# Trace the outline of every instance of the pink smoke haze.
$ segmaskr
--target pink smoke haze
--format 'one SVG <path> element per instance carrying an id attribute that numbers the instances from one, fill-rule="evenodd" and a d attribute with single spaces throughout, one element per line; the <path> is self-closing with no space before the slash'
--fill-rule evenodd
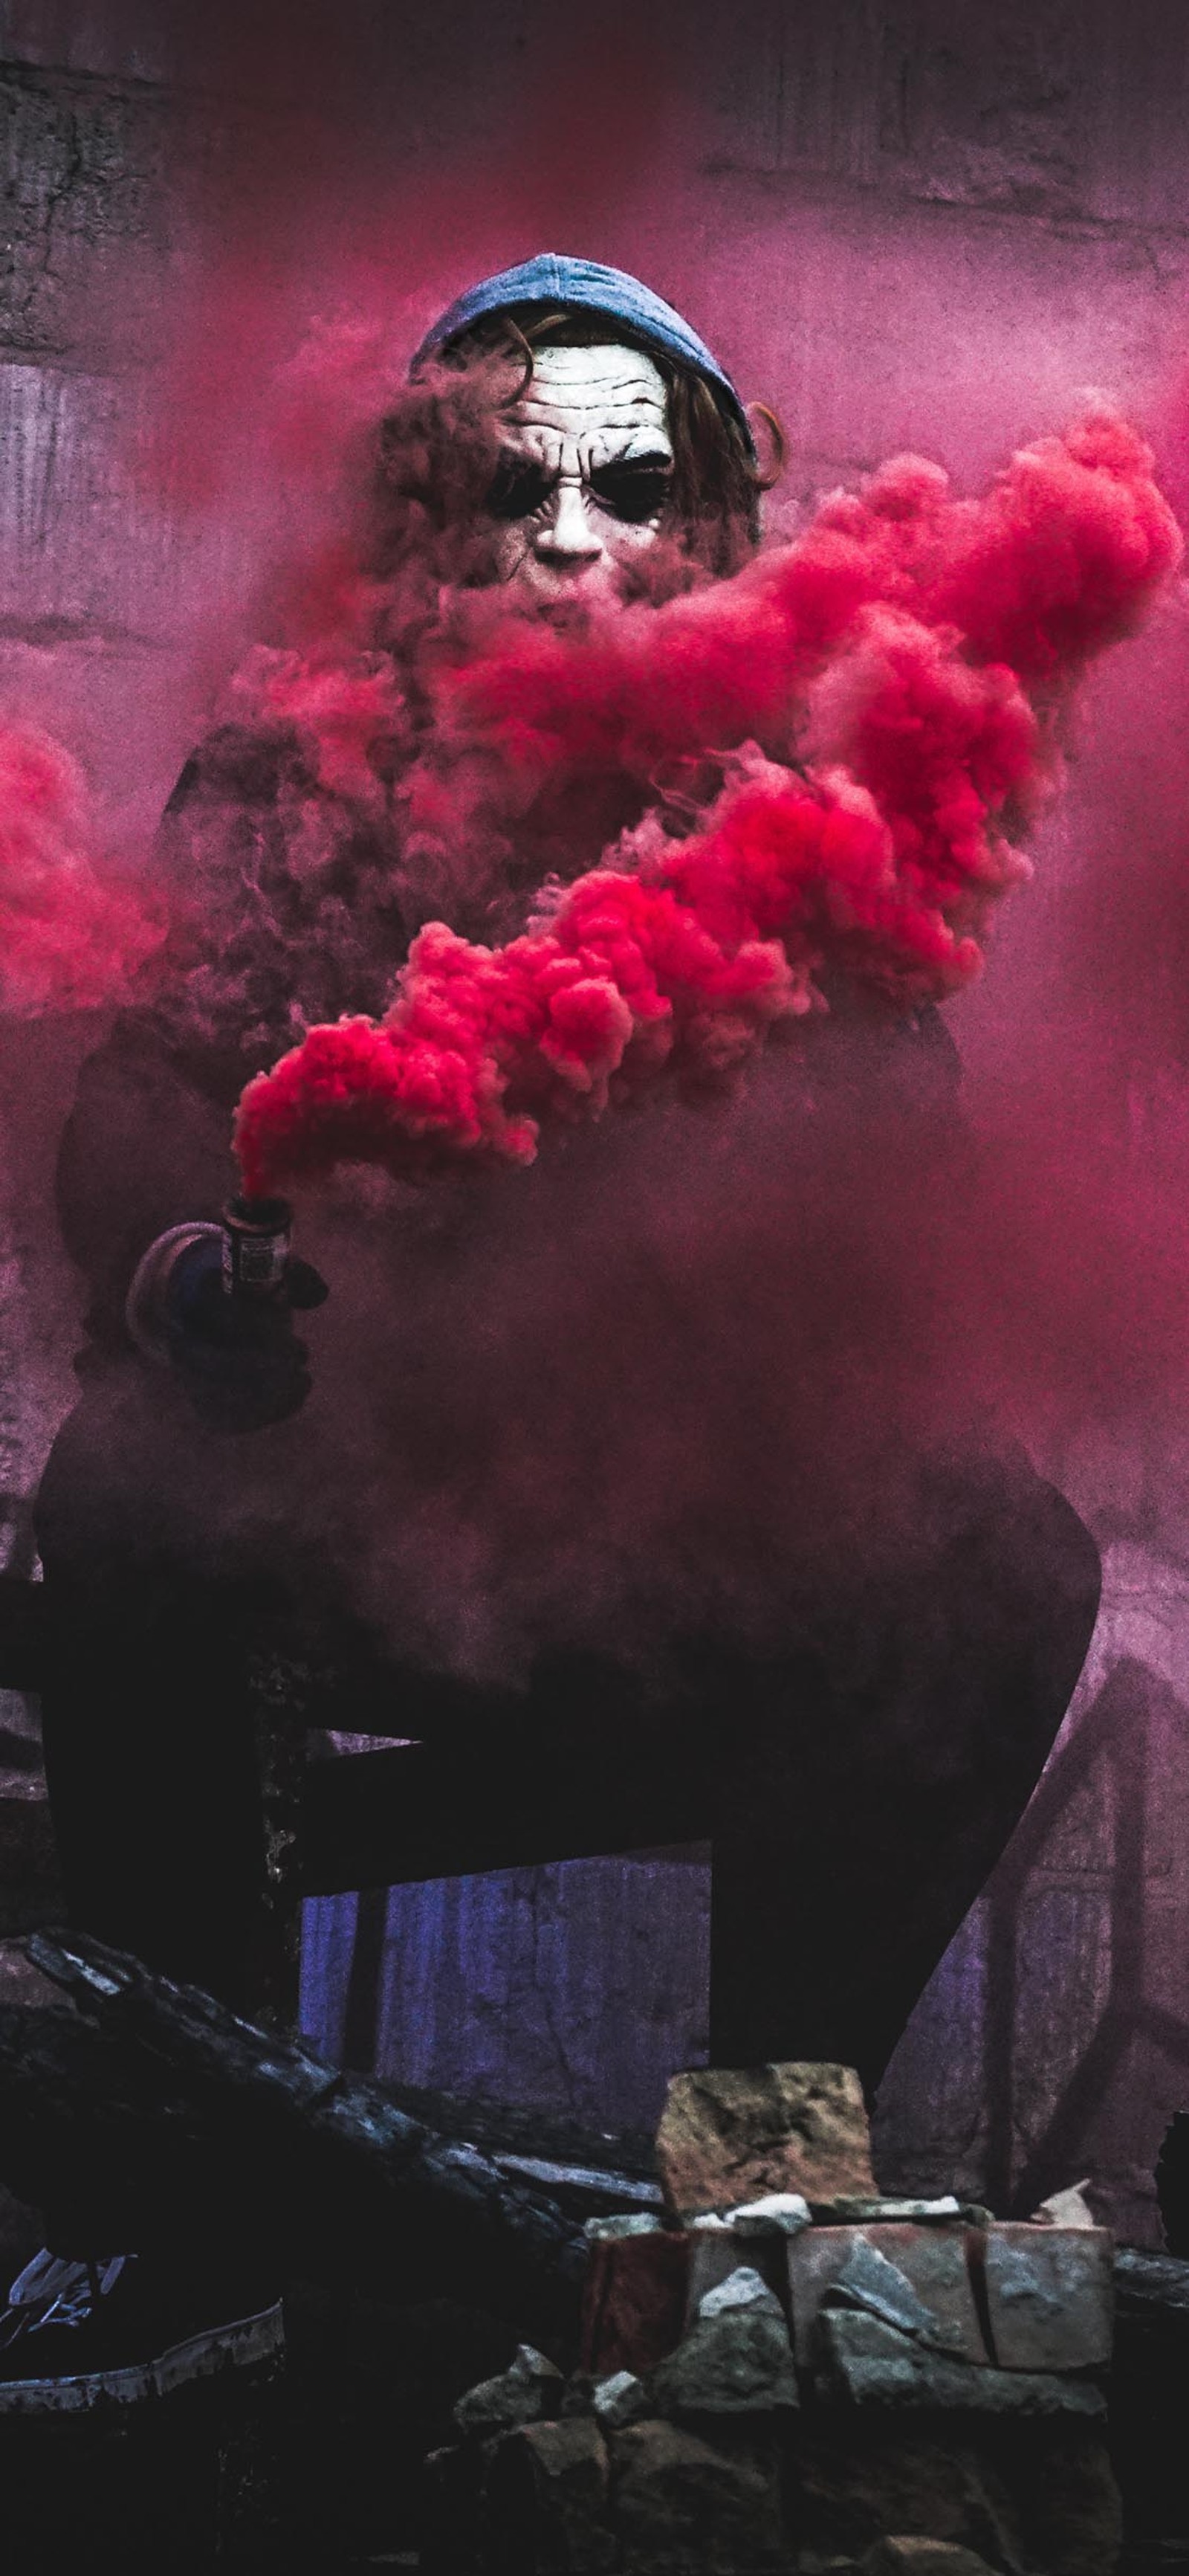
<path id="1" fill-rule="evenodd" d="M 121 885 L 96 869 L 103 856 L 84 773 L 61 745 L 40 730 L 0 723 L 0 1009 L 12 1015 L 94 1008 L 125 998 L 163 936 L 163 923 L 141 891 Z"/>
<path id="2" fill-rule="evenodd" d="M 442 795 L 449 806 L 451 750 L 465 769 L 484 755 L 509 804 L 526 810 L 594 771 L 644 784 L 673 760 L 725 755 L 726 783 L 699 832 L 675 844 L 648 818 L 606 862 L 569 885 L 525 935 L 493 951 L 432 922 L 420 933 L 386 1018 L 322 1026 L 244 1093 L 236 1127 L 245 1187 L 259 1192 L 359 1160 L 414 1178 L 470 1160 L 531 1160 L 543 1117 L 588 1117 L 670 1075 L 699 1081 L 733 1072 L 767 1035 L 812 1020 L 832 970 L 905 1010 L 946 998 L 977 973 L 995 903 L 1028 870 L 1010 840 L 1054 775 L 1054 718 L 1091 657 L 1133 627 L 1180 557 L 1177 527 L 1153 480 L 1151 453 L 1121 421 L 1100 413 L 1020 454 L 982 502 L 955 500 L 939 468 L 897 459 L 859 496 L 827 500 L 802 538 L 723 583 L 572 632 L 512 619 L 498 601 L 481 603 L 455 649 L 439 640 L 429 667 Z M 338 760 L 339 748 L 308 684 L 307 719 Z"/>

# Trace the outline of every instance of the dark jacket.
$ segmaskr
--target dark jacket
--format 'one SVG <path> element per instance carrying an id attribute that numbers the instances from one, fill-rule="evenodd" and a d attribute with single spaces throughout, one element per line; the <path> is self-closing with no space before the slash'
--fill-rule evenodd
<path id="1" fill-rule="evenodd" d="M 215 1219 L 238 1182 L 231 1144 L 234 1109 L 245 1082 L 299 1040 L 307 1026 L 353 1011 L 380 1012 L 408 947 L 407 927 L 393 891 L 392 853 L 382 816 L 369 822 L 316 782 L 290 730 L 223 726 L 210 735 L 188 763 L 166 808 L 160 840 L 161 871 L 178 909 L 167 950 L 149 969 L 144 1002 L 119 1014 L 108 1037 L 84 1063 L 57 1162 L 57 1205 L 64 1242 L 90 1289 L 82 1370 L 130 1349 L 122 1311 L 139 1258 L 158 1234 L 189 1218 Z"/>

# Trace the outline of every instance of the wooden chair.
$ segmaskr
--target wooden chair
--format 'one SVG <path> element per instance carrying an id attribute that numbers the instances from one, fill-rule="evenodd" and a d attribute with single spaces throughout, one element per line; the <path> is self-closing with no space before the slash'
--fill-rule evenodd
<path id="1" fill-rule="evenodd" d="M 418 1692 L 310 1701 L 282 1655 L 260 1658 L 251 1678 L 267 1859 L 259 1944 L 251 1966 L 254 2009 L 263 2021 L 290 2026 L 296 2021 L 302 1898 L 702 1840 L 710 1834 L 708 1803 L 692 1771 L 683 1773 L 629 1732 L 634 1712 L 602 1720 L 608 1748 L 576 1764 L 573 1723 L 562 1734 L 538 1717 L 526 1727 L 519 1702 L 507 1696 L 472 1693 L 463 1685 L 423 1683 Z M 51 1819 L 44 1799 L 0 1798 L 0 1930 L 21 1930 L 54 1919 L 62 1910 Z M 49 1603 L 42 1585 L 0 1574 L 0 1688 L 36 1692 L 41 1686 L 48 1644 Z M 335 1728 L 389 1739 L 376 1749 L 333 1758 L 310 1758 L 310 1736 Z M 424 1722 L 431 1727 L 428 1741 L 404 1733 Z"/>

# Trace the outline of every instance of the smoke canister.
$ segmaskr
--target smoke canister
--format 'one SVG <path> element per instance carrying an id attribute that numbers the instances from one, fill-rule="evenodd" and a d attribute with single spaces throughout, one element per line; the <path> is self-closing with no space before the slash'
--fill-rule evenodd
<path id="1" fill-rule="evenodd" d="M 278 1293 L 284 1280 L 291 1245 L 292 1207 L 284 1198 L 237 1195 L 224 1206 L 223 1287 L 228 1294 L 253 1298 L 266 1298 Z"/>

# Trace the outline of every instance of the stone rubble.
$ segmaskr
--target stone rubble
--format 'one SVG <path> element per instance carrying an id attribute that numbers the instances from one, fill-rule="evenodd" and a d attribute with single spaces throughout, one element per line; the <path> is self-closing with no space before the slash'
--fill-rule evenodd
<path id="1" fill-rule="evenodd" d="M 1113 2340 L 1113 2286 L 1112 2239 L 1105 2229 L 1003 2221 L 986 2232 L 984 2258 L 990 2334 L 996 2361 L 1003 2370 L 1059 2370 L 1107 2366 Z"/>
<path id="2" fill-rule="evenodd" d="M 653 2376 L 650 2384 L 653 2409 L 675 2421 L 712 2416 L 756 2415 L 799 2406 L 799 2390 L 783 2319 L 752 2313 L 699 2322 Z"/>
<path id="3" fill-rule="evenodd" d="M 787 2324 L 779 2301 L 754 2269 L 740 2267 L 702 2298 L 695 2321 L 676 2349 L 651 2377 L 651 2398 L 655 2412 L 679 2421 L 688 2417 L 766 2413 L 799 2405 L 799 2392 Z"/>
<path id="4" fill-rule="evenodd" d="M 1113 2576 L 1120 2510 L 1102 2431 L 1112 2328 L 1110 2235 L 1092 2224 L 1078 2188 L 1056 2196 L 1029 2222 L 1001 2222 L 950 2195 L 927 2201 L 878 2195 L 857 2079 L 846 2069 L 815 2064 L 675 2077 L 657 2143 L 668 2221 L 645 2214 L 588 2220 L 589 2265 L 578 2368 L 568 2378 L 526 2345 L 506 2372 L 468 2392 L 454 2408 L 460 2442 L 427 2462 L 427 2568 L 445 2576 L 502 2576 L 506 2569 L 642 2576 L 932 2576 Z"/>
<path id="5" fill-rule="evenodd" d="M 754 2268 L 747 2266 L 738 2266 L 723 2281 L 707 2291 L 699 2301 L 698 2314 L 703 2320 L 741 2310 L 762 2311 L 783 2320 L 783 2312 L 780 2301 Z"/>
<path id="6" fill-rule="evenodd" d="M 812 2214 L 807 2200 L 799 2193 L 769 2193 L 732 2210 L 729 2223 L 738 2234 L 767 2233 L 774 2229 L 781 2234 L 793 2236 L 812 2223 Z"/>
<path id="7" fill-rule="evenodd" d="M 751 2215 L 739 2226 L 732 2220 L 716 2220 L 713 2227 L 699 2224 L 689 2232 L 690 2259 L 686 2299 L 685 2325 L 691 2326 L 707 2294 L 730 2279 L 741 2264 L 756 2271 L 786 2314 L 790 2301 L 788 2249 L 791 2237 L 780 2223 Z"/>
<path id="8" fill-rule="evenodd" d="M 1096 2383 L 1071 2374 L 1007 2371 L 955 2361 L 928 2349 L 877 2315 L 840 2308 L 822 2311 L 815 2386 L 822 2397 L 856 2405 L 1003 2416 L 1105 2415 L 1105 2397 Z"/>
<path id="9" fill-rule="evenodd" d="M 497 2533 L 505 2564 L 513 2551 L 525 2550 L 511 2562 L 530 2568 L 558 2568 L 582 2576 L 601 2576 L 617 2566 L 618 2548 L 606 2516 L 610 2472 L 609 2455 L 601 2428 L 591 2417 L 528 2424 L 511 2433 L 494 2451 L 486 2482 L 485 2513 L 489 2529 Z"/>
<path id="10" fill-rule="evenodd" d="M 1090 2178 L 1085 2178 L 1080 2183 L 1048 2196 L 1031 2215 L 1031 2223 L 1086 2229 L 1093 2228 L 1098 2224 L 1086 2196 Z"/>
<path id="11" fill-rule="evenodd" d="M 778 2464 L 743 2451 L 732 2451 L 690 2429 L 657 2418 L 636 2425 L 613 2437 L 611 2448 L 615 2525 L 630 2576 L 722 2576 L 784 2576 L 794 2566 L 784 2534 Z"/>
<path id="12" fill-rule="evenodd" d="M 799 2419 L 797 2471 L 797 2576 L 835 2576 L 838 2568 L 853 2569 L 884 2538 L 909 2534 L 943 2540 L 970 2550 L 997 2570 L 1020 2576 L 1024 2563 L 1020 2513 L 983 2430 L 971 2422 L 821 2408 L 816 2420 L 807 2412 Z M 1030 2553 L 1038 2568 L 1045 2564 L 1035 2549 Z"/>
<path id="13" fill-rule="evenodd" d="M 508 2370 L 466 2391 L 453 2408 L 455 2421 L 462 2433 L 484 2438 L 534 2421 L 556 2410 L 562 2397 L 564 2378 L 558 2367 L 529 2345 L 520 2345 Z"/>
<path id="14" fill-rule="evenodd" d="M 960 2225 L 943 2232 L 895 2223 L 885 2227 L 823 2227 L 793 2241 L 788 2254 L 794 2338 L 802 2366 L 812 2367 L 819 2319 L 824 2305 L 863 2308 L 933 2348 L 976 2365 L 990 2361 L 979 2321 L 969 2269 L 967 2233 Z"/>
<path id="15" fill-rule="evenodd" d="M 632 2212 L 588 2219 L 585 2224 L 585 2233 L 590 2241 L 609 2242 L 663 2233 L 663 2220 L 650 2212 Z"/>
<path id="16" fill-rule="evenodd" d="M 633 2373 L 621 2371 L 594 2383 L 591 2400 L 594 2413 L 605 2431 L 619 2430 L 652 2413 L 652 2402 L 646 2384 Z"/>
<path id="17" fill-rule="evenodd" d="M 672 2230 L 592 2235 L 589 2223 L 590 2257 L 583 2304 L 579 2365 L 596 2376 L 607 2376 L 624 2368 L 643 2376 L 674 2349 L 681 2337 L 687 2313 L 692 2241 L 687 2234 Z"/>

